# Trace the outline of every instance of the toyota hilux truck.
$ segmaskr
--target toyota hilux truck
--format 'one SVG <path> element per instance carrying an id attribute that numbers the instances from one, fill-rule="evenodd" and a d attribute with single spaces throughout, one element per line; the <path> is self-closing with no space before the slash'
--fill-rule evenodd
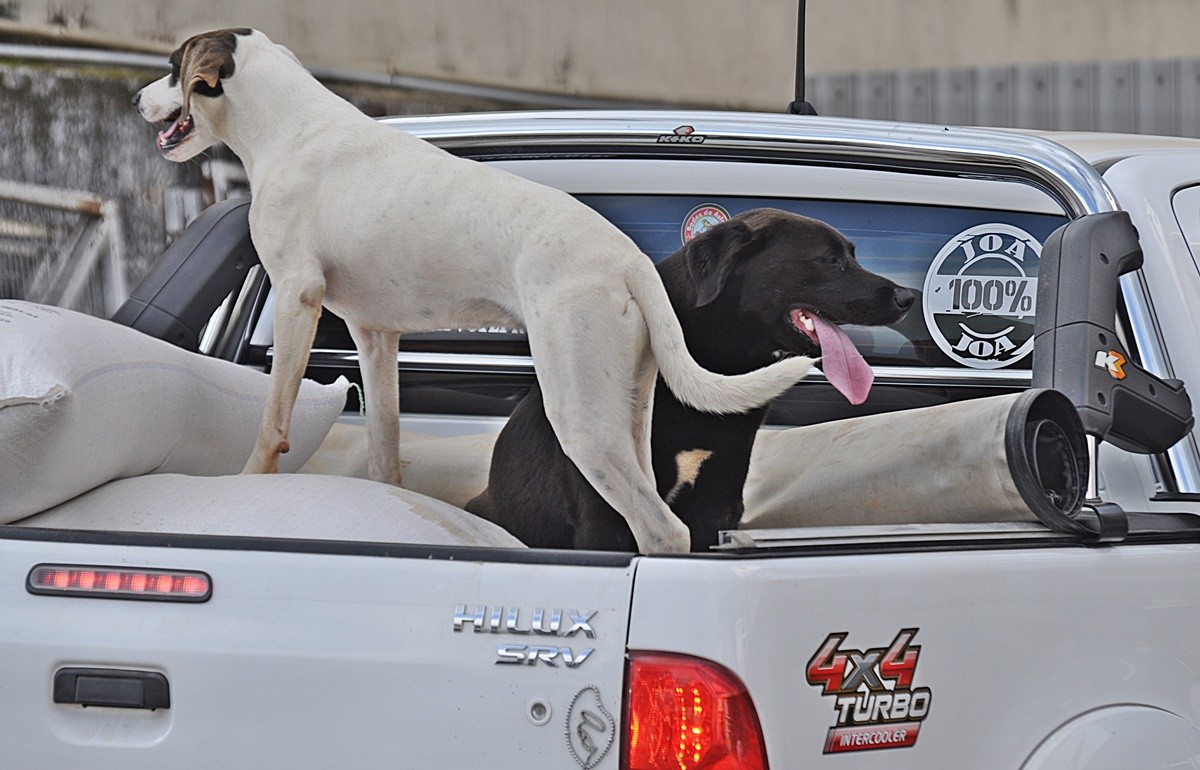
<path id="1" fill-rule="evenodd" d="M 452 152 L 567 191 L 608 218 L 657 261 L 702 230 L 750 208 L 770 206 L 822 219 L 849 236 L 863 265 L 913 290 L 918 303 L 897 327 L 847 329 L 875 371 L 875 387 L 864 405 L 848 405 L 816 371 L 774 402 L 755 453 L 741 526 L 705 552 L 665 555 L 408 543 L 359 535 L 302 537 L 287 529 L 251 536 L 229 531 L 147 531 L 132 520 L 105 526 L 47 526 L 42 514 L 0 525 L 0 765 L 7 768 L 363 767 L 648 768 L 965 768 L 1118 770 L 1200 767 L 1200 457 L 1185 383 L 1200 383 L 1200 139 L 1034 132 L 737 112 L 583 111 L 402 118 L 386 121 Z M 245 199 L 214 205 L 175 243 L 115 320 L 193 351 L 264 372 L 272 362 L 272 291 L 249 242 Z M 485 448 L 534 377 L 523 336 L 499 329 L 408 334 L 398 350 L 404 435 Z M 326 312 L 308 366 L 311 380 L 358 379 L 356 352 L 340 320 Z M 362 428 L 354 397 L 334 428 Z"/>

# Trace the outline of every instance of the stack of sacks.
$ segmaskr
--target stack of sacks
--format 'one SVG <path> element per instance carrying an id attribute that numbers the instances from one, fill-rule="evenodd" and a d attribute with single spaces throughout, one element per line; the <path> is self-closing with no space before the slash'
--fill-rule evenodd
<path id="1" fill-rule="evenodd" d="M 400 438 L 400 455 L 403 471 L 403 482 L 406 489 L 461 507 L 486 488 L 493 445 L 498 433 L 481 433 L 439 438 L 428 434 L 402 432 Z M 368 478 L 366 427 L 360 424 L 337 423 L 332 428 L 322 444 L 299 472 Z"/>
<path id="2" fill-rule="evenodd" d="M 258 371 L 186 351 L 116 323 L 63 309 L 5 299 L 0 302 L 0 523 L 8 523 L 47 509 L 115 479 L 159 473 L 211 476 L 239 473 L 252 452 L 267 397 L 270 377 Z M 281 458 L 281 470 L 295 471 L 308 460 L 344 408 L 348 383 L 343 378 L 333 385 L 302 382 L 290 433 L 291 451 Z"/>
<path id="3" fill-rule="evenodd" d="M 405 489 L 356 478 L 315 475 L 244 475 L 221 477 L 202 477 L 162 474 L 116 480 L 72 500 L 19 522 L 21 526 L 54 528 L 232 536 L 297 538 L 345 541 L 521 548 L 521 542 L 498 526 L 451 505 Z"/>

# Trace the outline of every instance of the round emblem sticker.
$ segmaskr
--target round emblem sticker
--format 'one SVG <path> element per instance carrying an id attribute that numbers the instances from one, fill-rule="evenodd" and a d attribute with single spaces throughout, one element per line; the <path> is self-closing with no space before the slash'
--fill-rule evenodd
<path id="1" fill-rule="evenodd" d="M 1030 234 L 1017 227 L 1001 223 L 980 225 L 964 230 L 944 245 L 932 262 L 925 277 L 922 302 L 925 323 L 935 343 L 951 359 L 971 368 L 994 369 L 1011 366 L 1032 352 L 1041 244 Z"/>
<path id="2" fill-rule="evenodd" d="M 682 227 L 681 236 L 682 242 L 686 243 L 713 226 L 729 220 L 730 216 L 723 208 L 714 204 L 704 204 L 693 209 L 686 217 Z"/>

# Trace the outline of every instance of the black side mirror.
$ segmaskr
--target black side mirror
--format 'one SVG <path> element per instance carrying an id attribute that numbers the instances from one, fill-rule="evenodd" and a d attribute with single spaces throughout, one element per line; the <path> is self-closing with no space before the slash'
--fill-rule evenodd
<path id="1" fill-rule="evenodd" d="M 1063 392 L 1076 406 L 1086 433 L 1136 454 L 1164 452 L 1191 431 L 1194 421 L 1190 399 L 1181 380 L 1163 380 L 1139 367 L 1115 331 L 1117 299 L 1120 295 L 1120 276 L 1139 268 L 1144 260 L 1136 232 L 1126 211 L 1086 215 L 1059 228 L 1050 235 L 1043 247 L 1039 269 L 1032 387 L 1053 388 Z"/>
<path id="2" fill-rule="evenodd" d="M 260 261 L 251 241 L 248 219 L 250 203 L 249 197 L 220 202 L 203 211 L 166 250 L 156 265 L 138 285 L 110 319 L 192 351 L 198 350 L 200 333 L 219 304 L 244 281 L 248 269 Z"/>

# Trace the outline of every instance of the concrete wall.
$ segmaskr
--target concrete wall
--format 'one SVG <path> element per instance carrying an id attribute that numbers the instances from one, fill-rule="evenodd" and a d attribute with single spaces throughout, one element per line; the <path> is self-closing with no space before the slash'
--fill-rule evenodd
<path id="1" fill-rule="evenodd" d="M 480 84 L 611 98 L 776 110 L 790 101 L 793 86 L 796 0 L 340 0 L 11 0 L 0 0 L 0 27 L 165 51 L 189 33 L 221 26 L 257 26 L 292 49 L 309 64 L 457 80 Z M 827 75 L 893 70 L 986 67 L 1000 65 L 1184 58 L 1199 55 L 1200 2 L 1187 0 L 808 0 L 807 60 L 810 74 Z"/>

